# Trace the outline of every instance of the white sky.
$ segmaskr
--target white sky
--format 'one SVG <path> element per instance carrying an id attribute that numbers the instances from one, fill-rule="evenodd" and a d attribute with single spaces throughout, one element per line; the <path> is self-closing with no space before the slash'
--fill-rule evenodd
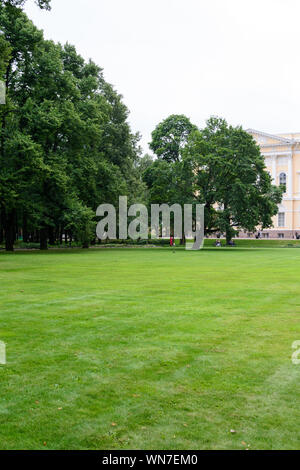
<path id="1" fill-rule="evenodd" d="M 124 101 L 130 111 L 130 122 L 134 131 L 140 131 L 143 137 L 141 143 L 145 152 L 151 137 L 151 132 L 160 121 L 171 114 L 185 114 L 200 128 L 211 115 L 223 116 L 233 125 L 239 124 L 271 133 L 300 131 L 300 30 L 299 26 L 300 10 L 300 0 L 79 0 L 52 0 L 52 12 L 39 11 L 32 0 L 26 5 L 26 11 L 35 24 L 45 32 L 45 37 L 63 43 L 68 42 L 75 45 L 79 53 L 86 59 L 91 58 L 104 69 L 104 76 L 124 97 Z"/>

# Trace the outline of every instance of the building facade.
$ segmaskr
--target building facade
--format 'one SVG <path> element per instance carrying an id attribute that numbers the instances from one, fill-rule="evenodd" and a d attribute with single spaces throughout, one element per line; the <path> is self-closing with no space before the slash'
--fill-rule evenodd
<path id="1" fill-rule="evenodd" d="M 285 185 L 286 189 L 282 202 L 279 206 L 279 213 L 274 217 L 273 222 L 274 227 L 270 229 L 261 231 L 261 238 L 284 238 L 291 239 L 300 237 L 300 133 L 294 134 L 279 134 L 273 135 L 251 129 L 247 131 L 256 141 L 261 148 L 261 152 L 265 159 L 266 166 L 273 179 L 274 184 L 279 185 Z"/>

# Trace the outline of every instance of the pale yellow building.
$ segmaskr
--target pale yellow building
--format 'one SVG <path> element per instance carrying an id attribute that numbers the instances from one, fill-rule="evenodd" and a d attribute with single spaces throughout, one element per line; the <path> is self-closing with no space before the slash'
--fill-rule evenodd
<path id="1" fill-rule="evenodd" d="M 261 152 L 265 159 L 267 169 L 272 176 L 274 184 L 278 185 L 283 183 L 286 187 L 286 192 L 283 197 L 282 203 L 279 206 L 279 213 L 273 220 L 274 227 L 272 229 L 261 231 L 262 238 L 284 238 L 291 239 L 300 236 L 300 133 L 282 134 L 273 135 L 248 128 L 248 133 L 252 135 L 261 148 Z"/>

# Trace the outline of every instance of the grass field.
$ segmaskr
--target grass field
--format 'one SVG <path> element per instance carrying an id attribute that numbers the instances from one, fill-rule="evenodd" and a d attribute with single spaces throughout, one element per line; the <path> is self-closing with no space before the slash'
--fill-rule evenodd
<path id="1" fill-rule="evenodd" d="M 292 343 L 300 338 L 300 250 L 295 248 L 265 248 L 206 249 L 199 252 L 158 248 L 105 249 L 84 251 L 31 252 L 0 255 L 0 339 L 7 344 L 7 364 L 0 366 L 0 449 L 300 449 L 299 423 L 300 417 L 300 365 L 292 364 Z"/>

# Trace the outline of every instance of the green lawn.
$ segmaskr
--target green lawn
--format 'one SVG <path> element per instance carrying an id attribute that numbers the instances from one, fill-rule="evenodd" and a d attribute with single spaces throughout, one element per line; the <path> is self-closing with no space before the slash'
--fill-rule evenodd
<path id="1" fill-rule="evenodd" d="M 207 249 L 197 252 L 165 248 L 107 248 L 98 250 L 0 254 L 0 339 L 7 344 L 7 365 L 0 367 L 0 449 L 242 449 L 249 445 L 251 449 L 300 449 L 299 431 L 300 409 L 300 365 L 292 365 L 292 342 L 300 339 L 300 250 L 295 248 L 259 248 Z"/>

